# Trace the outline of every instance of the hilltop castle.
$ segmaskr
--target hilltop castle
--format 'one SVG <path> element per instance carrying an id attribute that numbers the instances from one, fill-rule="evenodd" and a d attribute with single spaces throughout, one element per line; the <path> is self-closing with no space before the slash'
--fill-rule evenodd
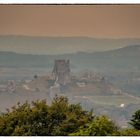
<path id="1" fill-rule="evenodd" d="M 55 60 L 54 68 L 53 69 L 52 73 L 54 76 L 55 82 L 56 82 L 61 85 L 65 85 L 70 82 L 70 62 L 71 61 L 67 60 L 61 59 L 63 60 Z"/>

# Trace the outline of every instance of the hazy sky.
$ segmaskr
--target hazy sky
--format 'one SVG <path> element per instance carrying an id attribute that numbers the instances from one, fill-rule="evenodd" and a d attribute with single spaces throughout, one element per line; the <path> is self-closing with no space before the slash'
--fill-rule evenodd
<path id="1" fill-rule="evenodd" d="M 130 38 L 128 37 L 136 38 L 140 38 L 140 5 L 85 5 L 81 6 L 77 5 L 68 5 L 70 6 L 62 5 L 20 5 L 22 6 L 16 5 L 0 5 L 0 35 L 8 35 L 8 34 L 41 36 L 86 36 L 100 38 Z"/>

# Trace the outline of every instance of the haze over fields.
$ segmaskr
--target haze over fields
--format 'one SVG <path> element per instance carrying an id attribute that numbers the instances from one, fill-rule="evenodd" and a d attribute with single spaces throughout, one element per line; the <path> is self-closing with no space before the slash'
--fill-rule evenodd
<path id="1" fill-rule="evenodd" d="M 75 85 L 71 87 L 62 94 L 59 90 L 54 91 L 60 95 L 67 96 L 71 102 L 78 103 L 80 102 L 85 109 L 89 109 L 93 107 L 94 111 L 98 114 L 105 114 L 109 116 L 114 120 L 116 120 L 117 124 L 122 127 L 127 127 L 127 122 L 131 116 L 140 106 L 139 102 L 140 102 L 140 62 L 140 49 L 139 40 L 128 40 L 126 39 L 123 43 L 123 40 L 115 40 L 117 44 L 123 44 L 128 46 L 120 47 L 115 49 L 98 51 L 99 52 L 93 50 L 89 52 L 85 49 L 77 50 L 76 49 L 72 52 L 66 53 L 67 51 L 64 46 L 68 43 L 72 42 L 74 46 L 77 39 L 81 41 L 77 41 L 77 46 L 83 45 L 84 39 L 87 41 L 90 38 L 58 38 L 53 38 L 44 40 L 44 44 L 48 43 L 50 47 L 55 47 L 59 45 L 63 46 L 62 52 L 56 54 L 53 48 L 49 54 L 44 45 L 45 52 L 43 52 L 38 55 L 33 49 L 27 54 L 19 49 L 20 45 L 25 47 L 28 50 L 26 47 L 32 46 L 31 48 L 37 47 L 40 43 L 39 44 L 37 38 L 28 37 L 30 38 L 27 42 L 27 37 L 19 37 L 9 36 L 9 39 L 5 38 L 0 44 L 2 44 L 10 50 L 0 51 L 0 100 L 1 106 L 0 110 L 3 111 L 8 107 L 11 107 L 19 101 L 23 103 L 27 100 L 30 101 L 38 99 L 42 99 L 46 98 L 50 100 L 54 96 L 47 84 L 47 76 L 51 77 L 55 59 L 69 59 L 70 61 L 71 74 L 77 77 L 77 83 L 71 83 Z M 93 76 L 93 78 L 88 77 L 87 80 L 88 85 L 83 89 L 82 87 L 78 87 L 77 84 L 82 78 L 79 77 L 79 75 L 85 76 L 89 74 Z M 92 46 L 95 42 L 95 44 L 101 46 L 102 39 L 91 39 L 91 43 L 87 44 L 92 50 Z M 104 45 L 108 46 L 116 43 L 110 43 L 115 41 L 111 39 L 103 43 Z M 14 84 L 14 90 L 8 88 L 10 79 Z M 15 46 L 17 51 L 12 50 L 6 46 L 11 46 Z M 129 42 L 129 41 L 138 45 L 127 45 Z M 34 79 L 35 75 L 37 75 L 38 79 Z M 55 45 L 54 40 L 58 41 Z M 35 41 L 28 41 L 32 39 Z M 83 83 L 86 81 L 82 81 L 82 85 Z M 38 51 L 41 52 L 39 48 Z M 22 42 L 25 41 L 25 44 Z"/>
<path id="2" fill-rule="evenodd" d="M 69 97 L 70 102 L 81 103 L 84 108 L 88 110 L 93 108 L 96 114 L 104 114 L 110 117 L 114 120 L 122 127 L 127 127 L 127 121 L 130 120 L 133 113 L 140 108 L 140 31 L 139 27 L 140 23 L 140 5 L 42 5 L 0 5 L 0 111 L 4 112 L 6 108 L 14 105 L 19 101 L 23 103 L 27 100 L 30 101 L 38 99 L 48 99 L 50 103 L 55 93 Z M 59 59 L 63 62 L 68 59 L 70 60 L 70 73 L 68 73 L 70 83 L 62 85 L 63 84 L 58 83 L 57 78 L 54 78 L 52 72 L 54 65 L 55 59 Z"/>

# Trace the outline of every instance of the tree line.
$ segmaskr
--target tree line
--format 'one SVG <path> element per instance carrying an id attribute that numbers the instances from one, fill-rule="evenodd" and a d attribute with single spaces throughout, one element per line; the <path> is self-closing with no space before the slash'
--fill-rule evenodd
<path id="1" fill-rule="evenodd" d="M 71 104 L 68 102 L 68 98 L 64 97 L 60 97 L 56 96 L 50 105 L 47 104 L 46 100 L 42 100 L 40 101 L 38 100 L 31 103 L 26 102 L 23 104 L 18 103 L 18 104 L 9 109 L 7 109 L 7 112 L 0 115 L 0 135 L 3 136 L 140 136 L 140 110 L 136 111 L 132 117 L 132 118 L 129 123 L 131 126 L 131 128 L 123 129 L 119 128 L 111 119 L 106 116 L 100 115 L 101 116 L 96 116 L 93 112 L 93 110 L 89 111 L 85 111 L 81 106 L 80 104 Z"/>

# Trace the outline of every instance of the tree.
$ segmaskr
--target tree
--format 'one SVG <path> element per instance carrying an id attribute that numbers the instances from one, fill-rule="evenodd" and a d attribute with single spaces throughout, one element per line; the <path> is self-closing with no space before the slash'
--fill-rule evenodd
<path id="1" fill-rule="evenodd" d="M 47 122 L 48 106 L 45 101 L 35 101 L 37 102 L 32 102 L 32 106 L 28 103 L 27 102 L 22 105 L 20 105 L 20 103 L 16 106 L 12 107 L 11 112 L 10 110 L 0 118 L 0 135 L 20 135 L 44 135 L 44 129 L 46 128 Z"/>
<path id="2" fill-rule="evenodd" d="M 132 114 L 132 118 L 130 123 L 135 129 L 140 130 L 140 110 L 139 110 L 135 112 L 133 116 Z"/>
<path id="3" fill-rule="evenodd" d="M 37 135 L 41 136 L 45 136 L 50 135 L 48 136 L 57 135 L 69 135 L 69 134 L 74 132 L 81 126 L 92 121 L 93 117 L 92 112 L 88 111 L 84 111 L 80 105 L 81 104 L 70 104 L 68 103 L 68 99 L 64 97 L 60 97 L 56 96 L 53 100 L 51 105 L 48 105 L 45 100 L 39 101 L 35 101 L 30 104 L 27 102 L 21 105 L 20 103 L 13 107 L 4 114 L 0 116 L 0 135 L 7 136 L 12 136 L 10 135 L 19 136 L 33 136 Z"/>
<path id="4" fill-rule="evenodd" d="M 92 112 L 86 111 L 84 111 L 80 105 L 81 104 L 70 104 L 68 103 L 68 99 L 64 97 L 58 97 L 56 96 L 52 102 L 52 104 L 49 108 L 49 120 L 50 124 L 51 124 L 49 128 L 50 132 L 50 134 L 56 136 L 54 135 L 59 135 L 64 136 L 69 134 L 75 131 L 81 126 L 84 124 L 88 123 L 93 119 Z"/>
<path id="5" fill-rule="evenodd" d="M 108 118 L 104 116 L 97 116 L 99 117 L 95 117 L 92 122 L 86 125 L 81 127 L 77 132 L 70 134 L 72 136 L 108 136 L 112 135 L 118 131 L 118 129 L 116 125 Z"/>

